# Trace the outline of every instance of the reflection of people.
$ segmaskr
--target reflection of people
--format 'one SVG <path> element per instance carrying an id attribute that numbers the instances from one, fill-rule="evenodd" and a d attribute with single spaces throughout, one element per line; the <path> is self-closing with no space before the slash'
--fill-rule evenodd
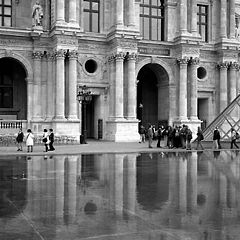
<path id="1" fill-rule="evenodd" d="M 41 19 L 42 21 L 43 15 L 43 10 L 38 0 L 37 0 L 34 6 L 33 7 L 32 13 L 33 25 L 36 26 L 41 26 L 42 24 Z"/>

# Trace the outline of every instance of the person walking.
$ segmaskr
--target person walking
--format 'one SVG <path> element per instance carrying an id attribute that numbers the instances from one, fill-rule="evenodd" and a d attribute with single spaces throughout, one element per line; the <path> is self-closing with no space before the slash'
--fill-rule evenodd
<path id="1" fill-rule="evenodd" d="M 197 140 L 196 138 L 197 142 L 196 150 L 198 150 L 199 145 L 200 146 L 202 151 L 204 149 L 202 144 L 202 140 L 204 139 L 202 131 L 200 127 L 198 127 L 197 136 Z"/>
<path id="2" fill-rule="evenodd" d="M 232 150 L 234 145 L 236 148 L 240 148 L 239 147 L 236 143 L 237 137 L 237 133 L 234 128 L 231 128 L 231 147 L 230 147 Z"/>
<path id="3" fill-rule="evenodd" d="M 213 148 L 217 149 L 221 149 L 220 138 L 220 133 L 218 129 L 218 127 L 215 127 L 213 134 Z"/>
<path id="4" fill-rule="evenodd" d="M 143 142 L 144 144 L 145 140 L 145 127 L 142 125 L 140 125 L 139 133 L 140 135 L 140 139 L 139 143 L 142 143 Z"/>
<path id="5" fill-rule="evenodd" d="M 188 126 L 186 125 L 185 124 L 185 128 L 186 142 L 186 150 L 191 150 L 191 144 L 192 136 L 192 132 Z"/>
<path id="6" fill-rule="evenodd" d="M 161 148 L 161 142 L 163 130 L 163 126 L 160 125 L 157 131 L 157 141 L 158 139 L 157 143 L 157 147 L 160 148 Z"/>
<path id="7" fill-rule="evenodd" d="M 27 152 L 33 152 L 34 138 L 34 136 L 30 128 L 29 130 L 28 128 L 27 133 L 26 140 Z"/>
<path id="8" fill-rule="evenodd" d="M 16 138 L 17 146 L 18 147 L 17 151 L 22 151 L 22 147 L 24 136 L 23 131 L 22 133 L 22 128 L 20 128 Z"/>
<path id="9" fill-rule="evenodd" d="M 49 135 L 49 151 L 54 151 L 55 149 L 53 145 L 54 141 L 54 136 L 53 129 L 49 129 L 50 134 Z"/>
<path id="10" fill-rule="evenodd" d="M 45 152 L 48 152 L 48 147 L 50 140 L 49 142 L 49 137 L 47 129 L 44 129 L 43 132 L 43 136 L 42 141 L 44 144 L 45 148 Z"/>
<path id="11" fill-rule="evenodd" d="M 149 123 L 147 132 L 148 138 L 148 144 L 149 142 L 148 147 L 151 148 L 152 148 L 153 134 L 153 130 L 151 124 L 150 125 Z"/>

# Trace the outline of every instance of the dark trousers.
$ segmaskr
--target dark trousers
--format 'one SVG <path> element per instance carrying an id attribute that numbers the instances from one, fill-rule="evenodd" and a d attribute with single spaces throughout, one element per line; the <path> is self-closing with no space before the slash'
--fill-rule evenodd
<path id="1" fill-rule="evenodd" d="M 49 146 L 49 150 L 52 151 L 56 149 L 53 147 L 53 141 L 50 141 Z"/>
<path id="2" fill-rule="evenodd" d="M 231 149 L 233 148 L 233 144 L 236 148 L 239 148 L 237 144 L 236 143 L 236 139 L 233 139 L 231 142 Z"/>

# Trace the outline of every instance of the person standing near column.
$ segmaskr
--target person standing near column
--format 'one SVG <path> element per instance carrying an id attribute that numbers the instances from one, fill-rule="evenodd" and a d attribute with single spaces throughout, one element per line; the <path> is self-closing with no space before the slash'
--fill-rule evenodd
<path id="1" fill-rule="evenodd" d="M 50 134 L 49 135 L 49 142 L 50 140 L 49 147 L 49 151 L 54 151 L 55 149 L 53 146 L 54 140 L 54 136 L 53 129 L 49 129 Z"/>
<path id="2" fill-rule="evenodd" d="M 24 135 L 22 131 L 22 128 L 20 128 L 18 134 L 16 138 L 17 146 L 18 146 L 18 150 L 16 151 L 22 151 L 22 145 L 24 137 Z"/>
<path id="3" fill-rule="evenodd" d="M 28 129 L 27 132 L 26 140 L 27 152 L 33 152 L 34 139 L 34 135 L 32 133 L 31 129 Z"/>
<path id="4" fill-rule="evenodd" d="M 152 148 L 153 135 L 153 131 L 152 126 L 149 122 L 148 127 L 147 133 L 148 139 L 148 144 L 149 142 L 148 147 L 151 148 Z"/>

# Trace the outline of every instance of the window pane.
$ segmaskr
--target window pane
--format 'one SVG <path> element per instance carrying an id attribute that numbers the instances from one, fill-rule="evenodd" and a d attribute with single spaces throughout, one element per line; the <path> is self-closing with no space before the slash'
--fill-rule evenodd
<path id="1" fill-rule="evenodd" d="M 84 1 L 83 4 L 83 8 L 86 9 L 90 9 L 90 2 Z"/>
<path id="2" fill-rule="evenodd" d="M 2 15 L 2 8 L 0 6 L 0 15 Z"/>
<path id="3" fill-rule="evenodd" d="M 148 18 L 144 18 L 144 24 L 143 22 L 144 32 L 144 39 L 149 39 L 150 38 L 149 33 L 149 19 Z"/>
<path id="4" fill-rule="evenodd" d="M 157 12 L 158 12 L 156 8 L 152 8 L 152 14 L 150 15 L 155 16 L 157 16 Z"/>
<path id="5" fill-rule="evenodd" d="M 89 12 L 84 12 L 84 30 L 86 31 L 90 31 L 89 16 Z"/>
<path id="6" fill-rule="evenodd" d="M 98 3 L 92 3 L 92 10 L 97 11 L 98 11 Z"/>
<path id="7" fill-rule="evenodd" d="M 158 4 L 158 0 L 152 0 L 152 5 L 157 6 Z"/>
<path id="8" fill-rule="evenodd" d="M 4 0 L 4 4 L 7 5 L 11 5 L 11 0 Z"/>
<path id="9" fill-rule="evenodd" d="M 146 7 L 142 8 L 144 9 L 144 15 L 150 15 L 150 8 Z"/>
<path id="10" fill-rule="evenodd" d="M 13 106 L 12 102 L 13 104 L 12 92 L 12 88 L 6 88 L 4 89 L 3 102 L 4 102 L 3 106 L 7 108 L 12 108 Z"/>
<path id="11" fill-rule="evenodd" d="M 9 26 L 10 28 L 11 24 L 11 18 L 9 17 L 4 17 L 4 26 Z"/>
<path id="12" fill-rule="evenodd" d="M 9 75 L 4 75 L 3 78 L 3 83 L 1 84 L 6 85 L 12 85 L 12 80 Z"/>
<path id="13" fill-rule="evenodd" d="M 0 0 L 0 5 L 2 5 L 2 1 L 4 0 Z"/>
<path id="14" fill-rule="evenodd" d="M 4 7 L 4 15 L 11 15 L 11 8 L 9 7 Z"/>
<path id="15" fill-rule="evenodd" d="M 151 36 L 152 34 L 152 39 L 150 40 L 159 40 L 157 39 L 158 31 L 158 23 L 157 25 L 158 21 L 157 19 L 152 19 L 152 31 Z"/>
<path id="16" fill-rule="evenodd" d="M 99 32 L 98 25 L 98 13 L 93 13 L 92 16 L 92 31 L 95 32 Z"/>

